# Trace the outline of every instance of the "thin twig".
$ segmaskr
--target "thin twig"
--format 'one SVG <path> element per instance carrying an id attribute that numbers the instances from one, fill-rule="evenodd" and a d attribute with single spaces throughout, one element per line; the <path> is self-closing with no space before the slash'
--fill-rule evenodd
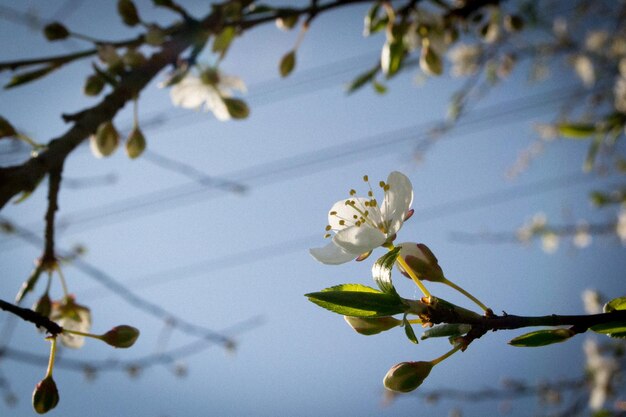
<path id="1" fill-rule="evenodd" d="M 17 306 L 4 300 L 0 299 L 0 309 L 4 310 L 17 316 L 28 322 L 34 323 L 37 327 L 41 327 L 47 330 L 48 333 L 53 336 L 61 333 L 64 330 L 59 325 L 46 317 L 30 309 Z"/>

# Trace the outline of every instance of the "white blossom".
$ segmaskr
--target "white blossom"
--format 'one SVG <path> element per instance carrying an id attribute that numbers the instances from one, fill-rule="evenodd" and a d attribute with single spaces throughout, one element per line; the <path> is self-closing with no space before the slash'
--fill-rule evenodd
<path id="1" fill-rule="evenodd" d="M 600 294 L 596 290 L 587 289 L 583 291 L 582 296 L 585 312 L 588 314 L 597 314 L 602 313 L 602 303 Z"/>
<path id="2" fill-rule="evenodd" d="M 556 252 L 559 246 L 560 240 L 559 236 L 553 232 L 547 232 L 542 235 L 541 239 L 542 247 L 543 251 L 548 254 L 552 254 Z"/>
<path id="3" fill-rule="evenodd" d="M 622 244 L 626 245 L 626 208 L 621 208 L 619 215 L 618 213 L 618 218 L 616 226 L 616 233 L 620 240 L 621 240 Z"/>
<path id="4" fill-rule="evenodd" d="M 310 249 L 311 255 L 320 262 L 327 264 L 342 264 L 370 252 L 374 249 L 393 239 L 401 227 L 409 211 L 413 198 L 413 189 L 410 181 L 404 174 L 395 171 L 389 174 L 386 184 L 381 181 L 380 185 L 384 192 L 384 198 L 381 204 L 376 200 L 371 189 L 366 198 L 362 197 L 354 197 L 357 191 L 351 190 L 351 198 L 339 201 L 333 205 L 328 215 L 329 223 L 325 230 L 335 232 L 330 243 L 323 247 Z M 325 237 L 332 237 L 329 232 Z M 368 181 L 367 175 L 363 180 Z"/>
<path id="5" fill-rule="evenodd" d="M 602 409 L 611 390 L 612 380 L 619 369 L 619 365 L 614 358 L 602 355 L 600 348 L 594 339 L 589 338 L 584 341 L 583 349 L 586 357 L 586 367 L 591 377 L 591 383 L 590 390 L 589 407 L 595 411 Z"/>
<path id="6" fill-rule="evenodd" d="M 468 76 L 476 73 L 479 69 L 479 63 L 482 52 L 482 48 L 478 45 L 463 44 L 459 44 L 448 51 L 447 55 L 452 64 L 452 67 L 451 71 L 454 76 Z"/>
<path id="7" fill-rule="evenodd" d="M 573 58 L 573 63 L 575 71 L 585 86 L 586 87 L 590 87 L 594 85 L 596 78 L 594 66 L 592 60 L 588 56 L 584 55 L 578 55 Z"/>
<path id="8" fill-rule="evenodd" d="M 189 73 L 179 82 L 172 86 L 170 93 L 171 98 L 174 105 L 190 109 L 199 109 L 203 107 L 205 111 L 211 111 L 218 120 L 224 121 L 230 119 L 231 115 L 224 101 L 224 98 L 230 98 L 234 89 L 245 93 L 246 87 L 242 80 L 237 77 L 225 75 L 214 68 L 206 68 L 199 76 Z"/>

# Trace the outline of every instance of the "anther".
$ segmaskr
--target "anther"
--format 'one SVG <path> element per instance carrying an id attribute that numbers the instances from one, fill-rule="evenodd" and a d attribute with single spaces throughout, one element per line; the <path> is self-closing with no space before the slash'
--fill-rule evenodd
<path id="1" fill-rule="evenodd" d="M 345 225 L 345 220 L 340 220 L 339 223 L 339 225 L 343 225 L 341 226 Z"/>
<path id="2" fill-rule="evenodd" d="M 370 181 L 369 180 L 368 175 L 364 175 L 363 177 L 363 181 L 366 182 Z"/>
<path id="3" fill-rule="evenodd" d="M 330 231 L 332 229 L 331 225 L 327 225 L 325 228 L 326 231 Z"/>

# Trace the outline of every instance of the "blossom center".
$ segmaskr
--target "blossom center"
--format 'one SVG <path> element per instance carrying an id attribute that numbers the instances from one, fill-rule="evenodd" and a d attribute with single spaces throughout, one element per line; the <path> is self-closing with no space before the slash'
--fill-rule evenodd
<path id="1" fill-rule="evenodd" d="M 372 189 L 368 176 L 364 175 L 363 180 L 368 186 L 367 198 L 362 198 L 358 197 L 345 200 L 344 204 L 349 208 L 341 213 L 337 211 L 330 211 L 329 216 L 335 218 L 339 227 L 333 228 L 330 224 L 326 226 L 326 238 L 331 237 L 330 231 L 338 232 L 340 230 L 347 227 L 370 227 L 378 230 L 385 235 L 388 235 L 390 221 L 384 218 L 381 209 Z M 379 185 L 383 190 L 386 195 L 390 188 L 384 181 L 380 181 Z M 349 193 L 351 197 L 355 197 L 357 193 L 353 188 Z M 384 197 L 384 205 L 388 205 L 388 198 Z"/>

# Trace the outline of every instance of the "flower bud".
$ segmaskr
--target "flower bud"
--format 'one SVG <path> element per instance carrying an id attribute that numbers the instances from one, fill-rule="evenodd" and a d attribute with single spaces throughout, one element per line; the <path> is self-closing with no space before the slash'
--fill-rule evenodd
<path id="1" fill-rule="evenodd" d="M 247 105 L 244 101 L 239 99 L 225 97 L 223 100 L 224 104 L 225 104 L 229 114 L 233 119 L 244 119 L 248 117 L 250 111 Z"/>
<path id="2" fill-rule="evenodd" d="M 140 52 L 130 47 L 122 57 L 122 60 L 125 65 L 132 68 L 136 68 L 144 64 L 146 60 L 145 56 Z"/>
<path id="3" fill-rule="evenodd" d="M 97 96 L 101 92 L 104 87 L 105 83 L 104 79 L 98 75 L 94 74 L 88 77 L 85 82 L 83 89 L 84 94 L 88 96 Z"/>
<path id="4" fill-rule="evenodd" d="M 162 29 L 155 25 L 150 25 L 144 37 L 146 43 L 152 46 L 159 46 L 165 42 L 165 34 Z"/>
<path id="5" fill-rule="evenodd" d="M 130 133 L 125 145 L 126 153 L 132 160 L 138 157 L 142 154 L 146 147 L 146 141 L 144 136 L 139 127 L 135 126 Z"/>
<path id="6" fill-rule="evenodd" d="M 368 318 L 348 316 L 344 316 L 345 321 L 358 333 L 365 335 L 374 335 L 390 329 L 400 325 L 402 321 L 390 316 L 388 317 L 382 317 Z"/>
<path id="7" fill-rule="evenodd" d="M 37 302 L 33 305 L 32 309 L 36 312 L 45 317 L 49 317 L 51 313 L 52 305 L 51 300 L 47 292 L 40 297 Z"/>
<path id="8" fill-rule="evenodd" d="M 52 376 L 48 376 L 42 380 L 36 385 L 32 398 L 33 409 L 39 414 L 44 414 L 56 407 L 59 400 L 59 396 L 57 388 Z"/>
<path id="9" fill-rule="evenodd" d="M 417 361 L 419 362 L 403 362 L 396 365 L 390 369 L 384 378 L 384 387 L 392 391 L 403 392 L 408 392 L 412 391 L 420 386 L 429 374 L 434 365 L 432 362 Z"/>
<path id="10" fill-rule="evenodd" d="M 13 126 L 12 126 L 10 122 L 1 116 L 0 117 L 0 138 L 9 136 L 9 137 L 18 135 L 17 134 L 17 133 Z"/>
<path id="11" fill-rule="evenodd" d="M 403 258 L 406 262 L 416 274 L 420 280 L 436 282 L 442 282 L 445 278 L 442 270 L 438 263 L 437 259 L 430 249 L 425 244 L 408 242 L 397 245 L 401 248 L 399 256 Z M 401 273 L 407 277 L 409 277 L 404 268 L 398 265 L 398 268 Z"/>
<path id="12" fill-rule="evenodd" d="M 54 22 L 45 26 L 44 30 L 44 34 L 47 40 L 52 41 L 61 40 L 66 38 L 69 36 L 69 32 L 64 25 L 58 22 Z"/>
<path id="13" fill-rule="evenodd" d="M 119 0 L 117 6 L 118 13 L 122 19 L 124 23 L 128 26 L 135 26 L 140 23 L 140 19 L 136 8 L 132 0 Z"/>
<path id="14" fill-rule="evenodd" d="M 101 339 L 108 344 L 117 348 L 128 348 L 132 346 L 136 341 L 140 334 L 139 330 L 134 327 L 126 325 L 121 325 L 113 328 L 103 335 L 102 334 Z"/>
<path id="15" fill-rule="evenodd" d="M 290 30 L 294 28 L 298 21 L 299 16 L 295 14 L 291 15 L 289 15 L 282 17 L 278 17 L 275 22 L 277 27 L 278 28 L 282 30 L 286 31 Z"/>
<path id="16" fill-rule="evenodd" d="M 90 142 L 92 153 L 98 158 L 110 156 L 114 152 L 118 145 L 119 141 L 119 134 L 110 120 L 101 124 L 98 128 L 95 134 L 90 137 Z"/>

